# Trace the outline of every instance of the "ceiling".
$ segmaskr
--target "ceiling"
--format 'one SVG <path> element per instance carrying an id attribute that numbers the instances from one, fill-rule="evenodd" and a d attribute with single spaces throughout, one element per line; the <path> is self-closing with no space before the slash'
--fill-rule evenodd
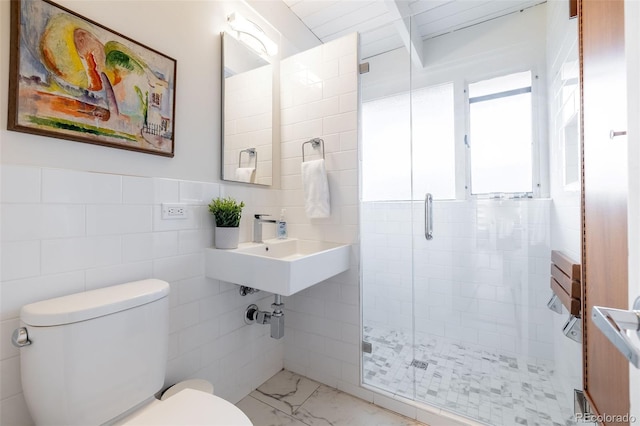
<path id="1" fill-rule="evenodd" d="M 353 32 L 359 32 L 361 36 L 361 50 L 362 58 L 374 56 L 400 47 L 405 45 L 421 56 L 421 45 L 422 41 L 518 11 L 544 2 L 546 0 L 283 0 L 293 13 L 324 43 Z M 410 26 L 405 17 L 414 17 Z"/>

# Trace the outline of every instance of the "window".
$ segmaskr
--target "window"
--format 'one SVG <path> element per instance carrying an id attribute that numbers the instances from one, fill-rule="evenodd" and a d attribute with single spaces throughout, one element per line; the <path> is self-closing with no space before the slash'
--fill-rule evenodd
<path id="1" fill-rule="evenodd" d="M 469 137 L 471 162 L 470 173 L 471 194 L 520 193 L 532 194 L 533 190 L 533 124 L 531 82 L 531 73 L 527 71 L 475 83 L 469 85 Z"/>

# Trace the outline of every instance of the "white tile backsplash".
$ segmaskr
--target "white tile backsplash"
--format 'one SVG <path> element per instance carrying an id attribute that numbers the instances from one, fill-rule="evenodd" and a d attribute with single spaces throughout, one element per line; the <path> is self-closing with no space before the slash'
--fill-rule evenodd
<path id="1" fill-rule="evenodd" d="M 204 275 L 204 252 L 192 254 L 175 256 L 167 258 L 154 260 L 153 271 L 154 277 L 171 282 L 172 281 L 180 280 Z"/>
<path id="2" fill-rule="evenodd" d="M 0 259 L 1 277 L 3 281 L 7 280 L 11 280 L 40 275 L 40 241 L 22 241 L 4 242 L 1 246 Z"/>
<path id="3" fill-rule="evenodd" d="M 18 318 L 20 309 L 23 305 L 51 298 L 84 291 L 85 287 L 85 277 L 82 271 L 52 275 L 41 275 L 33 278 L 14 280 L 3 280 L 1 286 L 2 297 L 0 301 L 2 320 L 14 318 Z"/>
<path id="4" fill-rule="evenodd" d="M 37 203 L 41 201 L 41 169 L 16 165 L 3 164 L 0 168 L 0 186 L 2 197 L 4 203 Z"/>
<path id="5" fill-rule="evenodd" d="M 180 201 L 180 181 L 172 179 L 153 178 L 154 188 L 154 204 L 169 203 L 176 203 Z"/>
<path id="6" fill-rule="evenodd" d="M 354 87 L 357 87 L 358 73 L 354 71 L 342 73 L 340 76 L 324 81 L 323 90 L 323 98 L 326 99 L 346 94 L 355 92 Z M 352 60 L 351 64 L 356 62 L 351 55 L 347 55 L 345 63 L 345 70 L 347 67 L 347 63 Z M 352 65 L 350 69 L 354 69 Z"/>
<path id="7" fill-rule="evenodd" d="M 157 238 L 155 233 L 146 233 L 144 234 L 135 234 L 122 236 L 122 261 L 126 263 L 152 259 L 157 256 L 154 256 L 154 240 Z M 165 234 L 171 234 L 175 236 L 175 241 L 177 241 L 177 232 L 162 233 Z M 177 244 L 172 247 L 177 253 Z M 176 253 L 171 253 L 168 255 L 175 254 Z"/>
<path id="8" fill-rule="evenodd" d="M 2 379 L 0 382 L 0 398 L 4 399 L 18 394 L 22 392 L 22 388 L 20 374 L 20 357 L 13 357 L 5 360 L 0 364 L 0 376 Z"/>
<path id="9" fill-rule="evenodd" d="M 290 112 L 288 121 L 282 127 L 283 143 L 281 153 L 281 205 L 286 208 L 290 235 L 298 238 L 331 241 L 358 245 L 358 192 L 357 117 L 353 103 L 357 98 L 357 36 L 353 34 L 286 59 L 281 64 L 282 81 L 281 96 L 283 104 L 290 102 L 295 111 Z M 352 267 L 349 271 L 285 299 L 286 318 L 285 349 L 285 368 L 332 386 L 343 385 L 354 391 L 359 385 L 358 365 L 359 331 L 359 302 L 358 249 L 353 251 Z M 324 141 L 325 156 L 331 196 L 331 218 L 309 220 L 304 210 L 304 194 L 300 181 L 301 143 L 313 137 L 321 137 Z M 305 146 L 305 160 L 321 158 L 321 150 Z"/>
<path id="10" fill-rule="evenodd" d="M 1 210 L 2 241 L 30 240 L 40 238 L 40 234 L 42 211 L 42 207 L 37 204 L 3 204 Z"/>
<path id="11" fill-rule="evenodd" d="M 101 204 L 114 204 L 122 202 L 122 177 L 118 175 L 103 174 L 61 169 L 42 169 L 42 201 L 46 203 L 73 203 L 86 204 L 90 203 Z"/>
<path id="12" fill-rule="evenodd" d="M 209 201 L 223 192 L 220 184 L 159 178 L 128 176 L 22 166 L 2 165 L 2 190 L 0 194 L 2 258 L 0 293 L 0 336 L 6 342 L 18 323 L 20 308 L 26 304 L 51 298 L 151 277 L 170 281 L 170 346 L 166 385 L 192 377 L 204 378 L 213 382 L 217 394 L 236 402 L 283 367 L 283 342 L 269 339 L 269 327 L 247 327 L 243 321 L 243 311 L 249 303 L 258 303 L 267 310 L 273 298 L 264 292 L 245 299 L 239 295 L 236 285 L 221 283 L 204 277 L 204 248 L 213 244 L 213 222 L 207 208 Z M 31 424 L 20 386 L 18 350 L 2 343 L 0 352 L 2 424 Z M 248 203 L 242 229 L 249 229 L 251 214 L 254 210 L 265 210 L 273 215 L 279 212 L 278 191 L 249 188 L 230 188 L 227 192 Z M 187 220 L 161 220 L 160 208 L 163 202 L 184 203 L 188 211 Z M 245 350 L 248 342 L 267 338 L 266 350 Z M 220 372 L 221 359 L 236 360 L 241 354 L 245 359 L 242 366 L 227 362 L 228 371 Z M 238 343 L 233 348 L 219 349 L 231 340 Z"/>
<path id="13" fill-rule="evenodd" d="M 153 271 L 153 263 L 150 261 L 143 261 L 145 262 L 125 263 L 105 267 L 89 269 L 85 270 L 85 286 L 86 290 L 91 290 L 106 287 L 118 283 L 122 283 L 141 280 L 145 279 L 154 278 Z"/>
<path id="14" fill-rule="evenodd" d="M 179 245 L 178 250 L 180 254 L 192 253 L 196 253 L 201 251 L 205 248 L 213 245 L 214 235 L 213 229 L 207 229 L 189 230 L 179 231 Z"/>
<path id="15" fill-rule="evenodd" d="M 153 204 L 155 200 L 154 179 L 146 177 L 123 176 L 122 181 L 122 200 L 123 204 L 145 204 L 149 205 Z"/>
<path id="16" fill-rule="evenodd" d="M 43 274 L 51 274 L 96 267 L 116 264 L 121 262 L 121 247 L 122 245 L 120 236 L 102 236 L 100 237 L 90 237 L 63 239 L 47 240 L 41 240 L 42 250 L 41 269 Z"/>
<path id="17" fill-rule="evenodd" d="M 85 235 L 86 229 L 86 206 L 82 205 L 58 204 L 41 204 L 41 211 L 40 221 L 34 224 L 35 228 L 39 227 L 40 234 L 38 238 L 46 239 L 61 238 L 77 237 Z"/>
<path id="18" fill-rule="evenodd" d="M 152 230 L 152 207 L 149 205 L 87 205 L 86 210 L 86 232 L 88 236 L 103 235 L 127 234 L 149 232 Z"/>
<path id="19" fill-rule="evenodd" d="M 13 345 L 7 343 L 11 340 L 14 330 L 19 327 L 20 321 L 16 318 L 14 318 L 9 320 L 0 322 L 0 338 L 3 343 L 0 347 L 0 361 L 9 358 L 14 357 L 19 355 L 19 349 Z"/>

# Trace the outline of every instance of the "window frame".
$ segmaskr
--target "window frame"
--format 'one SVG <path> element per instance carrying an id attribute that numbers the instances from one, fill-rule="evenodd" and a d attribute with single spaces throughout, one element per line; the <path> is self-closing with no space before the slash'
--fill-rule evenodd
<path id="1" fill-rule="evenodd" d="M 541 169 L 541 158 L 540 154 L 541 146 L 541 115 L 539 109 L 541 92 L 540 88 L 541 80 L 534 67 L 527 67 L 517 69 L 503 70 L 464 82 L 465 128 L 463 137 L 465 173 L 464 186 L 464 199 L 468 200 L 481 199 L 508 199 L 541 198 L 542 194 Z M 471 119 L 470 108 L 469 85 L 487 80 L 503 77 L 521 72 L 531 72 L 531 115 L 532 133 L 531 154 L 532 192 L 485 193 L 477 194 L 472 193 L 471 182 L 471 151 L 473 144 L 470 133 L 470 123 Z M 497 93 L 508 93 L 512 90 Z M 492 96 L 493 94 L 484 96 Z"/>

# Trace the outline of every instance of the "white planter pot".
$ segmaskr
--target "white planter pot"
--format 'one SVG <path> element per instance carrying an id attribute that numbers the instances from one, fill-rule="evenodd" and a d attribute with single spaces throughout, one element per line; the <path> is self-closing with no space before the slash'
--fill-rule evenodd
<path id="1" fill-rule="evenodd" d="M 239 239 L 239 227 L 216 227 L 214 241 L 215 239 L 215 247 L 219 249 L 234 249 L 238 247 Z"/>

